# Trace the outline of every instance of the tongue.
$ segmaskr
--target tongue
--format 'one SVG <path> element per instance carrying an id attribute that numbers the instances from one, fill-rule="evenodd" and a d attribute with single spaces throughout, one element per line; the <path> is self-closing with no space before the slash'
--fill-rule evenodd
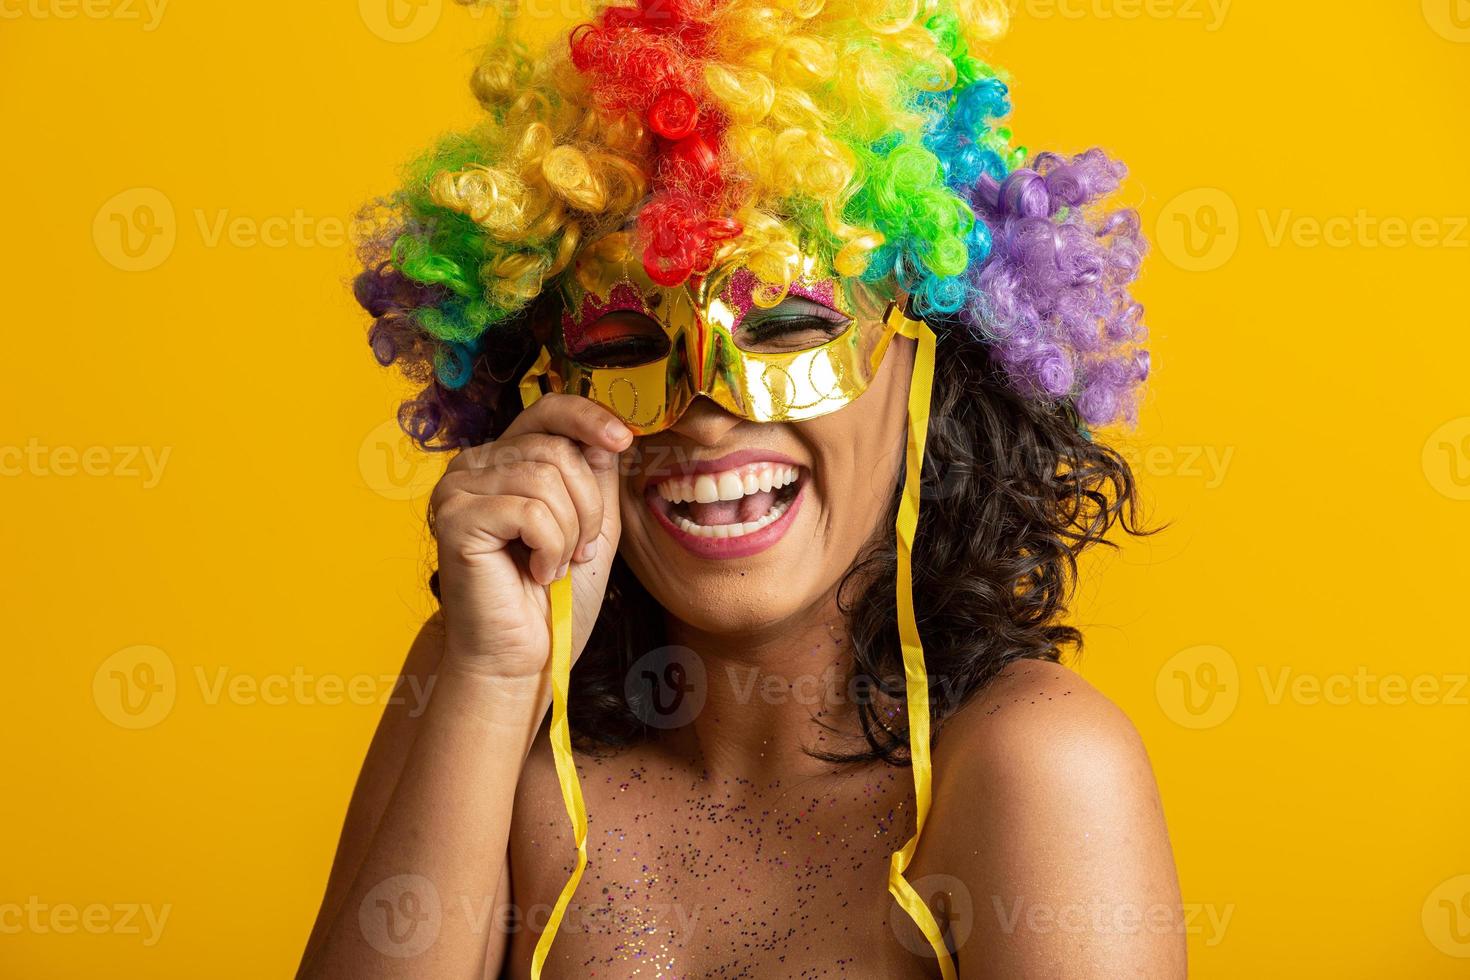
<path id="1" fill-rule="evenodd" d="M 701 503 L 694 502 L 689 504 L 690 519 L 697 524 L 708 526 L 749 522 L 757 520 L 770 511 L 774 500 L 774 493 L 770 491 L 759 491 L 736 500 Z"/>

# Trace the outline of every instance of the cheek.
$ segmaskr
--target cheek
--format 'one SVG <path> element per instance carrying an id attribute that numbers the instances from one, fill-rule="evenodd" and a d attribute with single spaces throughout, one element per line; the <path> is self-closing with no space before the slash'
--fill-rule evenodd
<path id="1" fill-rule="evenodd" d="M 903 463 L 907 425 L 909 383 L 912 366 L 912 342 L 904 338 L 895 338 L 877 373 L 864 393 L 851 404 L 832 416 L 846 428 L 843 435 L 856 449 L 863 467 L 891 476 Z"/>
<path id="2" fill-rule="evenodd" d="M 874 534 L 885 516 L 904 463 L 907 385 L 894 385 L 891 375 L 905 376 L 892 370 L 880 373 L 868 390 L 850 405 L 834 413 L 805 423 L 820 477 L 819 487 L 822 497 L 824 545 L 850 560 Z M 896 358 L 888 357 L 885 366 Z"/>

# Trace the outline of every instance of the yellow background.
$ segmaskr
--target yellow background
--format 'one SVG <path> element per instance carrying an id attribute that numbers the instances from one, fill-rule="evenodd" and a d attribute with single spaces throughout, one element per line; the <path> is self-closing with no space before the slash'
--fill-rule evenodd
<path id="1" fill-rule="evenodd" d="M 264 977 L 290 974 L 316 908 L 345 803 L 390 675 L 427 610 L 422 502 L 434 468 L 405 453 L 389 422 L 398 387 L 372 361 L 349 291 L 348 219 L 433 134 L 474 117 L 465 81 L 487 17 L 439 1 L 169 3 L 160 11 L 126 0 L 2 0 L 0 24 L 5 310 L 0 419 L 5 676 L 0 688 L 0 906 L 45 906 L 39 928 L 0 913 L 0 976 Z M 1156 382 L 1130 449 L 1164 534 L 1094 563 L 1076 610 L 1091 639 L 1081 670 L 1135 718 L 1156 763 L 1193 926 L 1194 977 L 1433 978 L 1470 975 L 1470 820 L 1465 557 L 1470 548 L 1470 232 L 1464 99 L 1470 76 L 1470 10 L 1464 0 L 1399 1 L 1026 0 L 995 59 L 1014 73 L 1018 137 L 1032 149 L 1105 146 L 1133 167 L 1127 193 L 1159 240 L 1140 288 L 1154 332 Z M 535 30 L 547 32 L 572 0 L 531 0 Z M 169 910 L 160 936 L 124 916 L 127 905 Z M 121 680 L 152 684 L 152 700 L 121 701 Z"/>

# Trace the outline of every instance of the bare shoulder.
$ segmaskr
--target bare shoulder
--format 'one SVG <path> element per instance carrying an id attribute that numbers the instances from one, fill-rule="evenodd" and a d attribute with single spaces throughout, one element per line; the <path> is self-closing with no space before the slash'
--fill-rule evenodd
<path id="1" fill-rule="evenodd" d="M 942 759 L 957 767 L 970 780 L 1018 777 L 1017 768 L 1063 776 L 1072 775 L 1080 764 L 1092 773 L 1103 769 L 1115 775 L 1148 763 L 1143 743 L 1130 719 L 1113 702 L 1070 668 L 1047 661 L 1019 661 L 1008 666 L 989 685 L 947 719 L 936 743 L 936 764 Z"/>
<path id="2" fill-rule="evenodd" d="M 934 751 L 934 804 L 914 872 L 949 875 L 965 892 L 957 904 L 972 909 L 970 933 L 960 956 L 963 979 L 1058 974 L 1069 977 L 1184 977 L 1184 948 L 1177 878 L 1156 782 L 1142 739 L 1124 712 L 1072 670 L 1052 662 L 1028 661 L 1013 664 L 944 723 Z"/>

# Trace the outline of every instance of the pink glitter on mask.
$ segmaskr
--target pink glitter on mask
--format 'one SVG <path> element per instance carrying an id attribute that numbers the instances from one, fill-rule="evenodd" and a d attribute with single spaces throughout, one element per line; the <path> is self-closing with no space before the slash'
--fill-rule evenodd
<path id="1" fill-rule="evenodd" d="M 605 301 L 589 292 L 583 295 L 579 310 L 575 316 L 567 309 L 562 316 L 563 341 L 568 352 L 575 353 L 580 349 L 587 330 L 603 316 L 611 312 L 630 311 L 652 316 L 652 309 L 642 291 L 631 281 L 624 280 L 614 285 Z"/>
<path id="2" fill-rule="evenodd" d="M 734 325 L 738 325 L 746 316 L 754 303 L 753 295 L 762 282 L 748 268 L 741 268 L 732 275 L 721 296 L 735 313 Z M 793 282 L 788 289 L 788 294 L 813 301 L 839 312 L 836 302 L 836 279 L 828 278 L 812 280 L 803 278 Z"/>

